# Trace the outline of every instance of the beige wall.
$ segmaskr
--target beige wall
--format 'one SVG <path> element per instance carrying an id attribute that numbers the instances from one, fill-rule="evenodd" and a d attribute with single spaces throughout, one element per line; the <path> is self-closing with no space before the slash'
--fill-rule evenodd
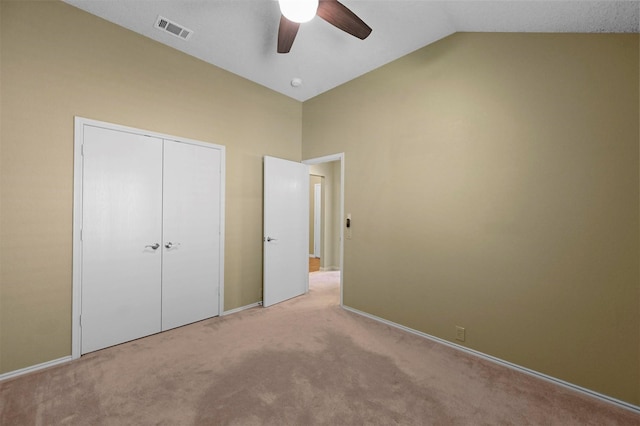
<path id="1" fill-rule="evenodd" d="M 2 149 L 1 140 L 2 131 L 1 133 L 2 125 L 2 104 L 1 100 L 2 92 L 2 65 L 3 61 L 2 56 L 2 48 L 3 44 L 2 39 L 2 33 L 1 29 L 3 20 L 2 15 L 2 8 L 0 3 L 0 167 L 2 164 Z M 3 327 L 3 323 L 2 319 L 3 315 L 2 278 L 2 262 L 0 259 L 0 346 L 2 343 Z M 2 209 L 2 194 L 1 190 L 2 186 L 1 170 L 0 172 L 0 257 L 2 252 L 1 237 L 2 239 L 2 217 L 1 213 Z M 2 350 L 0 350 L 0 373 L 2 370 L 3 357 Z"/>
<path id="2" fill-rule="evenodd" d="M 326 230 L 327 247 L 330 247 L 326 256 L 327 260 L 324 267 L 328 270 L 340 270 L 341 266 L 340 251 L 341 253 L 340 235 L 342 220 L 340 215 L 341 191 L 341 161 L 335 161 L 327 164 L 331 167 L 329 173 L 331 177 L 330 182 L 330 186 L 327 195 L 330 205 L 327 210 L 327 219 L 329 223 Z"/>
<path id="3" fill-rule="evenodd" d="M 71 335 L 73 132 L 74 115 L 221 144 L 227 147 L 225 289 L 225 310 L 260 301 L 262 297 L 262 155 L 268 155 L 300 161 L 301 103 L 290 99 L 60 2 L 23 2 L 3 1 L 1 5 L 1 117 L 0 274 L 0 373 L 70 355 Z"/>
<path id="4" fill-rule="evenodd" d="M 486 34 L 458 33 L 313 99 L 303 104 L 303 159 L 345 151 L 345 210 L 353 215 L 353 239 L 345 241 L 344 304 L 453 342 L 456 325 L 466 327 L 467 339 L 462 345 L 634 404 L 640 403 L 639 390 L 639 154 L 638 35 L 572 34 Z"/>

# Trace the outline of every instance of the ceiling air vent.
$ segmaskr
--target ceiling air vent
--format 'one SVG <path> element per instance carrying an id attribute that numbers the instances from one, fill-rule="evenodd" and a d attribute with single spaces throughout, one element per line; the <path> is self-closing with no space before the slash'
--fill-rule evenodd
<path id="1" fill-rule="evenodd" d="M 169 20 L 159 15 L 156 21 L 155 27 L 160 30 L 168 33 L 174 36 L 182 39 L 187 40 L 191 37 L 193 31 L 188 29 L 183 26 Z"/>

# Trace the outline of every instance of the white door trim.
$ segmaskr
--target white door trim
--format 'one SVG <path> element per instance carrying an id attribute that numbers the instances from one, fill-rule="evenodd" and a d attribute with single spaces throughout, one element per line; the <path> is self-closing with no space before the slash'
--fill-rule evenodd
<path id="1" fill-rule="evenodd" d="M 219 280 L 219 316 L 224 312 L 224 263 L 225 193 L 226 159 L 224 146 L 166 134 L 129 127 L 111 123 L 94 120 L 76 116 L 74 120 L 74 169 L 73 204 L 72 287 L 72 359 L 78 359 L 81 354 L 81 336 L 80 321 L 81 305 L 82 249 L 81 245 L 82 221 L 83 156 L 82 149 L 84 137 L 84 126 L 91 126 L 153 137 L 212 148 L 219 149 L 221 154 L 220 207 L 220 257 Z"/>
<path id="2" fill-rule="evenodd" d="M 344 198 L 345 176 L 345 153 L 334 154 L 310 159 L 302 161 L 303 164 L 312 165 L 336 161 L 340 161 L 340 202 L 339 209 L 341 221 L 340 228 L 339 257 L 340 283 L 340 305 L 343 306 L 343 292 L 344 274 L 343 270 L 344 250 L 344 222 L 345 218 L 344 209 Z"/>

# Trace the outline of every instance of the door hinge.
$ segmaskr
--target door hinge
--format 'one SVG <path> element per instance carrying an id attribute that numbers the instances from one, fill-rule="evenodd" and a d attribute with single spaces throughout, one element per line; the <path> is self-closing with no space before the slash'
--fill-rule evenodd
<path id="1" fill-rule="evenodd" d="M 82 315 L 80 315 L 79 318 L 79 326 L 82 327 Z"/>
<path id="2" fill-rule="evenodd" d="M 81 147 L 81 156 L 84 156 L 84 144 L 82 144 Z"/>
<path id="3" fill-rule="evenodd" d="M 80 241 L 83 241 L 83 229 L 81 229 L 80 232 Z"/>

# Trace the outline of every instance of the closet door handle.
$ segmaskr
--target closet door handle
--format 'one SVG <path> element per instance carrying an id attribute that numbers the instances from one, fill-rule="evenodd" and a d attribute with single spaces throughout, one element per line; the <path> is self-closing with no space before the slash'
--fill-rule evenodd
<path id="1" fill-rule="evenodd" d="M 154 250 L 157 250 L 160 246 L 160 244 L 158 243 L 156 243 L 152 245 L 146 245 L 145 248 L 150 248 Z"/>
<path id="2" fill-rule="evenodd" d="M 169 242 L 165 244 L 165 248 L 170 249 L 174 247 L 176 247 L 180 245 L 180 243 L 177 243 Z"/>

